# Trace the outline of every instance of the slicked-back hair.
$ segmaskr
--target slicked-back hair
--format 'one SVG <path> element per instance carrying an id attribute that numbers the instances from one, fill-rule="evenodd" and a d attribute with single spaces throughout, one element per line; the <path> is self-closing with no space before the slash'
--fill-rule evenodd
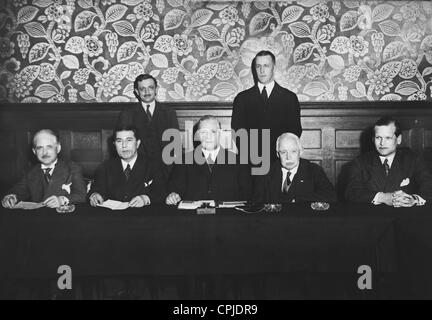
<path id="1" fill-rule="evenodd" d="M 112 138 L 114 143 L 115 143 L 117 137 L 117 133 L 123 131 L 132 131 L 134 134 L 134 138 L 135 136 L 136 140 L 140 140 L 140 135 L 138 130 L 135 126 L 131 125 L 122 125 L 124 126 L 119 126 L 115 128 L 113 134 Z"/>
<path id="2" fill-rule="evenodd" d="M 261 50 L 263 51 L 258 52 L 252 61 L 251 67 L 252 71 L 253 77 L 255 84 L 258 83 L 258 77 L 256 71 L 256 63 L 257 57 L 268 56 L 270 56 L 274 65 L 276 64 L 276 59 L 274 54 L 270 51 L 266 50 Z"/>
<path id="3" fill-rule="evenodd" d="M 397 120 L 390 116 L 386 116 L 381 118 L 374 124 L 374 128 L 378 126 L 387 126 L 393 124 L 394 124 L 396 129 L 395 132 L 395 136 L 398 137 L 402 134 L 402 129 L 400 124 Z"/>
<path id="4" fill-rule="evenodd" d="M 135 78 L 134 85 L 134 89 L 137 90 L 138 90 L 138 83 L 144 80 L 151 79 L 154 81 L 155 87 L 159 86 L 158 85 L 157 79 L 151 75 L 149 74 L 140 74 Z"/>
<path id="5" fill-rule="evenodd" d="M 32 142 L 33 147 L 35 147 L 35 139 L 39 134 L 44 133 L 49 134 L 55 137 L 58 144 L 60 144 L 60 138 L 58 132 L 55 131 L 51 129 L 41 129 L 36 132 L 33 137 Z"/>

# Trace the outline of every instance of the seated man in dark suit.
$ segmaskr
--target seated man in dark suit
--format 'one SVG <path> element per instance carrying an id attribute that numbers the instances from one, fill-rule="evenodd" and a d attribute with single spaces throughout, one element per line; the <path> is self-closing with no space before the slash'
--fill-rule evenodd
<path id="1" fill-rule="evenodd" d="M 86 197 L 86 187 L 82 175 L 80 167 L 72 162 L 63 161 L 58 159 L 58 155 L 61 150 L 61 146 L 58 135 L 50 129 L 44 129 L 39 131 L 34 135 L 33 142 L 33 152 L 40 163 L 32 168 L 10 191 L 2 200 L 3 207 L 8 208 L 14 207 L 18 202 L 23 201 L 41 202 L 48 207 L 55 208 L 72 203 L 77 203 L 84 202 Z"/>
<path id="2" fill-rule="evenodd" d="M 201 144 L 193 151 L 185 154 L 185 158 L 182 164 L 174 166 L 172 176 L 168 188 L 170 193 L 166 199 L 167 205 L 175 205 L 182 200 L 248 200 L 250 196 L 250 172 L 247 165 L 240 165 L 236 154 L 223 148 L 220 144 L 220 135 L 221 127 L 219 121 L 215 118 L 211 116 L 204 116 L 199 121 L 197 125 L 197 134 Z"/>
<path id="3" fill-rule="evenodd" d="M 283 133 L 277 140 L 276 145 L 276 149 L 279 160 L 272 163 L 269 173 L 264 176 L 258 176 L 256 181 L 254 202 L 273 203 L 310 202 L 318 201 L 327 202 L 336 202 L 337 198 L 335 190 L 322 168 L 318 165 L 301 158 L 303 149 L 299 138 L 295 134 L 289 133 Z"/>
<path id="4" fill-rule="evenodd" d="M 355 159 L 350 170 L 349 180 L 345 195 L 348 201 L 355 202 L 372 203 L 376 205 L 381 204 L 398 207 L 411 207 L 415 205 L 423 205 L 427 201 L 432 202 L 432 178 L 431 174 L 420 157 L 410 150 L 397 150 L 402 141 L 402 133 L 400 125 L 396 120 L 389 117 L 385 117 L 376 122 L 374 128 L 374 138 L 375 150 L 369 152 L 362 155 Z"/>
<path id="5" fill-rule="evenodd" d="M 90 205 L 96 206 L 109 199 L 124 202 L 128 202 L 130 207 L 141 207 L 155 203 L 160 202 L 162 198 L 163 188 L 163 181 L 158 162 L 145 156 L 137 151 L 141 143 L 137 130 L 134 126 L 116 128 L 113 135 L 115 148 L 119 157 L 105 161 L 98 169 L 95 176 L 95 180 L 90 193 Z"/>

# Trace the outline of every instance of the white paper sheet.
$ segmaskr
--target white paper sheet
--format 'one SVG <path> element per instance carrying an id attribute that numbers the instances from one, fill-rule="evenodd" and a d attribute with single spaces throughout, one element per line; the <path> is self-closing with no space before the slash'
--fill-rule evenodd
<path id="1" fill-rule="evenodd" d="M 20 209 L 31 210 L 40 208 L 46 206 L 42 203 L 28 202 L 21 201 L 15 205 L 12 209 Z"/>
<path id="2" fill-rule="evenodd" d="M 201 200 L 199 201 L 181 201 L 178 206 L 178 209 L 187 210 L 195 210 L 203 204 L 208 202 L 211 207 L 215 207 L 215 201 L 213 200 Z"/>
<path id="3" fill-rule="evenodd" d="M 129 203 L 127 202 L 123 202 L 112 200 L 106 200 L 106 201 L 99 205 L 97 206 L 108 208 L 112 210 L 124 210 L 128 208 L 129 207 Z"/>

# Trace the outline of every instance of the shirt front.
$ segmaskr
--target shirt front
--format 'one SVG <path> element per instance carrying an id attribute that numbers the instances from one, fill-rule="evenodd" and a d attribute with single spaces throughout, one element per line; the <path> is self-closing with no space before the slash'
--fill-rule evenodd
<path id="1" fill-rule="evenodd" d="M 206 157 L 206 161 L 207 161 L 209 154 L 214 164 L 216 161 L 216 159 L 220 149 L 220 146 L 217 146 L 219 147 L 213 150 L 210 150 L 202 149 L 205 159 Z"/>
<path id="2" fill-rule="evenodd" d="M 58 161 L 58 159 L 56 159 L 52 164 L 48 166 L 44 164 L 41 164 L 41 168 L 44 172 L 46 168 L 47 169 L 51 169 L 48 171 L 51 176 L 53 173 L 53 171 Z"/>
<path id="3" fill-rule="evenodd" d="M 146 103 L 142 101 L 141 102 L 143 108 L 146 113 L 147 111 L 147 105 L 151 106 L 149 107 L 149 111 L 151 115 L 152 116 L 153 116 L 155 108 L 155 104 L 156 104 L 155 100 L 150 103 Z"/>
<path id="4" fill-rule="evenodd" d="M 260 94 L 262 94 L 263 88 L 266 87 L 267 96 L 270 97 L 272 92 L 275 85 L 275 81 L 274 80 L 269 83 L 265 85 L 259 82 L 258 83 L 258 89 L 259 87 Z"/>
<path id="5" fill-rule="evenodd" d="M 379 157 L 381 161 L 381 162 L 383 166 L 385 161 L 387 158 L 389 167 L 390 169 L 392 166 L 392 164 L 394 160 L 396 153 L 394 153 L 392 155 L 385 157 L 383 156 L 379 156 Z"/>
<path id="6" fill-rule="evenodd" d="M 123 169 L 123 172 L 129 164 L 130 167 L 131 169 L 132 170 L 134 166 L 137 159 L 137 155 L 135 155 L 135 156 L 132 160 L 128 162 L 122 159 L 121 160 L 122 165 Z"/>
<path id="7" fill-rule="evenodd" d="M 285 181 L 288 174 L 288 170 L 286 168 L 282 167 L 282 180 L 281 191 L 283 191 L 283 189 L 284 181 Z M 298 166 L 296 166 L 296 167 L 290 170 L 290 175 L 289 177 L 292 184 L 292 182 L 298 170 Z"/>

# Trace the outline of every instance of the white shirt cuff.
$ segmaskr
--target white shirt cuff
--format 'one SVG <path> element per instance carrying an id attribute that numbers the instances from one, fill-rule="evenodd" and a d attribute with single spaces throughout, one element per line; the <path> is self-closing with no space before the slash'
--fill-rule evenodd
<path id="1" fill-rule="evenodd" d="M 420 196 L 416 194 L 413 194 L 413 196 L 417 201 L 417 206 L 422 206 L 426 204 L 426 200 L 425 200 Z"/>
<path id="2" fill-rule="evenodd" d="M 377 193 L 372 201 L 372 204 L 377 205 L 381 204 L 378 202 L 378 198 L 381 193 L 380 191 L 379 193 Z"/>

